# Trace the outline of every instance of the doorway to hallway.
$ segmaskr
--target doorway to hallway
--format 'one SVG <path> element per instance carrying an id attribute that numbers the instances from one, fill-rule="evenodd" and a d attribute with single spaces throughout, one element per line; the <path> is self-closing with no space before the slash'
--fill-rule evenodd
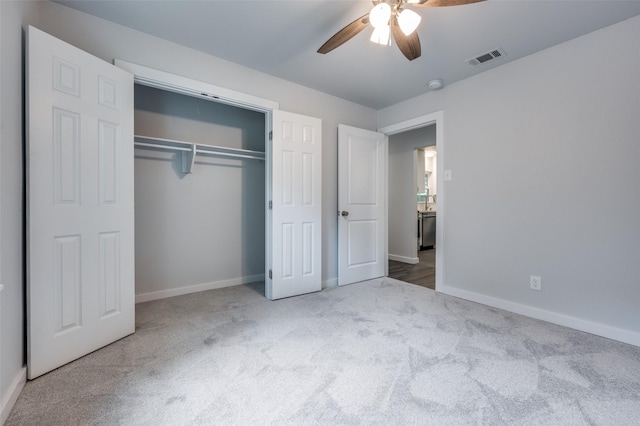
<path id="1" fill-rule="evenodd" d="M 388 277 L 427 288 L 435 290 L 436 258 L 436 251 L 433 249 L 418 251 L 419 262 L 415 264 L 411 264 L 392 260 L 389 260 L 389 270 Z"/>
<path id="2" fill-rule="evenodd" d="M 378 129 L 389 137 L 388 164 L 388 259 L 388 276 L 434 289 L 443 284 L 444 209 L 443 164 L 443 114 L 441 111 Z M 428 244 L 428 250 L 420 250 L 423 246 L 420 232 L 421 216 L 420 212 L 427 210 L 431 213 L 437 212 L 435 243 Z M 437 153 L 439 158 L 429 171 L 429 192 L 425 191 L 426 179 L 423 154 L 421 164 L 418 158 L 418 148 L 422 154 L 426 146 Z M 421 178 L 417 179 L 419 171 Z"/>

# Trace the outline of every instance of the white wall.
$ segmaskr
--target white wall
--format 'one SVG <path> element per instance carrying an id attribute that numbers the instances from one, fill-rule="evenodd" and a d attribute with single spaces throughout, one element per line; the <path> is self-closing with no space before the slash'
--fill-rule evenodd
<path id="1" fill-rule="evenodd" d="M 444 233 L 444 284 L 443 291 L 583 329 L 640 345 L 640 226 L 637 218 L 640 207 L 638 160 L 640 156 L 640 48 L 640 20 L 639 16 L 451 85 L 440 91 L 427 94 L 379 111 L 379 128 L 430 111 L 444 110 L 444 155 L 438 157 L 453 174 L 453 180 L 446 183 L 446 219 Z M 542 276 L 542 292 L 529 290 L 530 274 Z"/>
<path id="2" fill-rule="evenodd" d="M 435 125 L 421 128 L 389 136 L 389 182 L 388 186 L 389 198 L 389 257 L 393 260 L 404 261 L 408 263 L 417 263 L 417 210 L 415 162 L 416 154 L 416 148 L 436 145 L 436 129 Z"/>
<path id="3" fill-rule="evenodd" d="M 337 269 L 337 136 L 337 124 L 342 123 L 367 129 L 376 130 L 376 111 L 296 84 L 263 74 L 181 46 L 78 12 L 55 3 L 14 1 L 0 1 L 2 25 L 0 60 L 2 64 L 2 107 L 1 168 L 1 206 L 2 264 L 0 280 L 5 287 L 2 293 L 2 331 L 0 337 L 2 344 L 2 387 L 0 396 L 3 404 L 15 395 L 14 390 L 20 388 L 15 383 L 24 378 L 24 312 L 25 278 L 23 272 L 23 197 L 22 78 L 22 26 L 30 24 L 109 62 L 116 58 L 184 76 L 278 102 L 283 110 L 321 118 L 323 123 L 323 279 L 328 286 L 336 283 Z"/>
<path id="4" fill-rule="evenodd" d="M 437 184 L 436 186 L 437 178 L 437 154 L 432 157 L 425 157 L 426 163 L 425 167 L 426 171 L 430 172 L 429 183 L 429 195 L 437 195 Z"/>

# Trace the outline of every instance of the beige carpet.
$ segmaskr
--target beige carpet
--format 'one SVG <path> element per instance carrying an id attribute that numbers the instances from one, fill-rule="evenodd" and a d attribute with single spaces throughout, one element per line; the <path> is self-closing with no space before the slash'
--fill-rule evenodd
<path id="1" fill-rule="evenodd" d="M 273 302 L 264 299 L 259 287 L 239 286 L 137 305 L 137 333 L 28 383 L 5 425 L 411 425 L 640 425 L 640 348 L 438 294 L 431 290 L 390 279 L 381 279 Z"/>

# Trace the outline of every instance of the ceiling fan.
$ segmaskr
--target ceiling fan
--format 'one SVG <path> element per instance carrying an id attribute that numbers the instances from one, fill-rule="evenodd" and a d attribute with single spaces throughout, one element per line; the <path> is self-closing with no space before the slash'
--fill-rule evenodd
<path id="1" fill-rule="evenodd" d="M 352 22 L 339 31 L 320 47 L 317 52 L 325 54 L 345 43 L 363 30 L 370 24 L 375 28 L 371 37 L 371 41 L 383 45 L 390 45 L 390 32 L 403 55 L 411 61 L 421 56 L 421 48 L 416 29 L 420 22 L 421 18 L 416 12 L 406 8 L 407 5 L 426 7 L 438 7 L 464 5 L 479 2 L 486 0 L 373 0 L 374 6 L 371 11 Z"/>

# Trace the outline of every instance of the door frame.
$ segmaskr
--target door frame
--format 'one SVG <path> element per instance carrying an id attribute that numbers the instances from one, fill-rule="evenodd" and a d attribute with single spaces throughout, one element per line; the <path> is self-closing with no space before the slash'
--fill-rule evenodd
<path id="1" fill-rule="evenodd" d="M 444 235 L 445 205 L 444 166 L 445 153 L 444 144 L 444 111 L 438 111 L 432 113 L 410 119 L 393 124 L 378 128 L 378 132 L 384 133 L 387 137 L 396 134 L 432 125 L 436 125 L 436 148 L 438 157 L 437 170 L 436 188 L 438 196 L 438 205 L 437 210 L 438 218 L 436 222 L 436 280 L 435 287 L 436 291 L 444 286 Z M 388 176 L 385 191 L 385 197 L 388 201 Z M 387 206 L 387 233 L 388 231 L 388 202 L 386 202 Z M 385 252 L 388 258 L 388 241 L 385 248 Z M 388 163 L 388 151 L 387 153 L 387 161 Z"/>
<path id="2" fill-rule="evenodd" d="M 272 236 L 271 228 L 272 220 L 272 210 L 267 206 L 272 198 L 272 152 L 271 139 L 273 119 L 273 110 L 279 110 L 279 103 L 266 99 L 200 81 L 125 61 L 118 59 L 113 60 L 114 65 L 128 71 L 134 75 L 134 83 L 167 91 L 229 105 L 262 113 L 265 117 L 265 255 L 265 265 L 264 278 L 266 283 L 269 271 L 272 267 L 272 261 L 273 257 L 271 244 Z"/>

